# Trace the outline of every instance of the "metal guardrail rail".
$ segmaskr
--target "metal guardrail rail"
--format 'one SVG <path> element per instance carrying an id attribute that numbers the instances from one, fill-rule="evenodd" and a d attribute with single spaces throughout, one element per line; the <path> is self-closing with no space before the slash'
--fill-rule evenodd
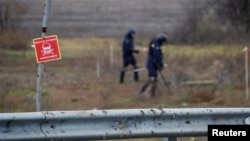
<path id="1" fill-rule="evenodd" d="M 132 138 L 163 137 L 179 137 L 202 136 L 207 136 L 207 125 L 241 125 L 250 124 L 250 108 L 180 108 L 172 109 L 155 108 L 151 109 L 131 109 L 109 110 L 104 110 L 54 111 L 35 112 L 17 113 L 0 113 L 0 141 L 22 141 L 37 140 L 35 141 L 44 140 L 72 140 L 76 139 L 93 140 L 118 139 Z"/>

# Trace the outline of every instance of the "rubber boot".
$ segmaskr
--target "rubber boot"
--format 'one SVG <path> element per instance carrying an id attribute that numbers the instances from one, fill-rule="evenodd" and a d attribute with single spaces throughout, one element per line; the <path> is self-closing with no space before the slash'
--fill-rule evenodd
<path id="1" fill-rule="evenodd" d="M 149 85 L 150 83 L 150 81 L 147 81 L 142 87 L 139 92 L 138 95 L 142 94 L 144 91 L 145 93 L 145 91 Z"/>
<path id="2" fill-rule="evenodd" d="M 120 74 L 120 78 L 119 82 L 122 83 L 124 82 L 125 71 L 123 69 Z"/>
<path id="3" fill-rule="evenodd" d="M 134 81 L 137 82 L 139 81 L 139 76 L 138 72 L 134 72 Z"/>

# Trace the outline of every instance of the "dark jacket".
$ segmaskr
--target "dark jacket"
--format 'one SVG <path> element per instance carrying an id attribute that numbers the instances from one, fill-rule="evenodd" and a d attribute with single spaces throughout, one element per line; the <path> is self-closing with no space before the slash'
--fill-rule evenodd
<path id="1" fill-rule="evenodd" d="M 126 65 L 131 64 L 136 64 L 136 62 L 135 58 L 133 54 L 135 52 L 134 47 L 134 40 L 132 36 L 130 35 L 133 33 L 128 32 L 125 36 L 123 40 L 122 47 L 122 53 L 124 62 Z"/>
<path id="2" fill-rule="evenodd" d="M 147 69 L 152 70 L 158 70 L 162 69 L 164 65 L 163 64 L 163 56 L 161 48 L 161 44 L 160 41 L 159 41 L 155 38 L 150 41 L 148 54 L 147 61 Z"/>

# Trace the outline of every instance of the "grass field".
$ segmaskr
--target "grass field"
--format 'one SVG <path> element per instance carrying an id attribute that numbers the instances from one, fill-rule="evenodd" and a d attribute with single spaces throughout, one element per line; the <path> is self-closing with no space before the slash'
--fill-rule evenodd
<path id="1" fill-rule="evenodd" d="M 173 95 L 169 95 L 161 79 L 159 81 L 156 97 L 150 99 L 148 91 L 140 96 L 136 95 L 142 85 L 147 79 L 147 70 L 139 72 L 140 80 L 137 84 L 133 79 L 132 66 L 126 74 L 125 84 L 118 83 L 120 69 L 121 69 L 121 61 L 120 41 L 111 39 L 93 38 L 81 38 L 67 39 L 59 38 L 59 42 L 62 56 L 61 60 L 49 62 L 45 63 L 45 67 L 43 79 L 42 102 L 42 111 L 65 110 L 109 109 L 151 108 L 156 108 L 160 107 L 167 108 L 176 108 L 213 107 L 250 107 L 250 102 L 246 100 L 245 90 L 244 63 L 244 54 L 241 47 L 236 45 L 224 46 L 226 45 L 202 46 L 185 46 L 167 45 L 162 48 L 165 56 L 164 60 L 169 66 L 163 72 L 166 78 L 172 83 L 171 88 Z M 0 50 L 1 59 L 0 62 L 0 89 L 1 87 L 0 96 L 1 100 L 0 107 L 0 112 L 21 112 L 36 111 L 36 106 L 35 102 L 36 96 L 37 65 L 34 51 L 31 47 L 28 51 L 14 51 Z M 144 50 L 147 44 L 143 44 L 136 47 L 140 50 L 140 54 L 136 55 L 140 67 L 145 67 L 145 59 L 148 52 Z M 185 81 L 204 81 L 206 80 L 217 80 L 217 84 L 182 85 Z M 98 78 L 96 66 L 98 62 L 100 65 L 100 75 Z M 163 140 L 161 139 L 146 139 L 149 140 Z M 196 138 L 196 140 L 203 140 L 203 138 Z M 177 140 L 187 140 L 181 138 Z M 188 138 L 189 141 L 194 138 Z"/>
<path id="2" fill-rule="evenodd" d="M 188 45 L 167 45 L 163 47 L 164 57 L 164 62 L 169 65 L 164 69 L 163 73 L 167 80 L 171 82 L 171 90 L 174 94 L 170 96 L 162 81 L 159 77 L 156 97 L 151 98 L 148 91 L 139 96 L 137 94 L 140 88 L 147 79 L 147 71 L 145 70 L 139 72 L 140 79 L 137 83 L 133 81 L 133 70 L 131 66 L 126 74 L 125 84 L 119 84 L 118 81 L 122 63 L 121 56 L 121 41 L 116 39 L 121 39 L 128 28 L 135 27 L 137 31 L 136 46 L 141 52 L 136 57 L 141 68 L 145 67 L 147 52 L 148 39 L 161 32 L 170 34 L 175 30 L 179 31 L 174 27 L 182 23 L 187 14 L 184 8 L 191 1 L 183 0 L 71 0 L 52 0 L 51 11 L 49 20 L 48 35 L 54 34 L 58 35 L 62 58 L 61 60 L 54 61 L 45 63 L 45 67 L 43 79 L 42 100 L 42 111 L 84 110 L 95 109 L 119 109 L 142 108 L 187 108 L 210 107 L 250 107 L 250 102 L 246 99 L 245 88 L 245 57 L 242 51 L 244 46 L 240 45 L 198 45 L 194 46 Z M 0 50 L 0 112 L 4 113 L 9 112 L 31 112 L 36 111 L 36 86 L 38 66 L 34 50 L 31 48 L 25 51 L 18 51 Z M 24 28 L 30 34 L 31 38 L 40 37 L 44 1 L 24 0 L 19 2 L 27 7 L 27 14 L 20 16 L 20 26 Z M 207 141 L 206 137 L 191 137 L 189 138 L 178 138 L 178 141 Z M 144 140 L 153 141 L 162 141 L 162 138 L 151 139 L 129 139 L 129 141 L 140 141 Z M 98 74 L 97 64 L 101 66 Z M 213 81 L 217 83 L 204 83 Z M 1 3 L 8 0 L 2 0 Z M 199 84 L 196 82 L 204 82 Z"/>
<path id="3" fill-rule="evenodd" d="M 171 108 L 172 107 L 232 107 L 249 106 L 249 102 L 245 101 L 244 54 L 242 48 L 235 45 L 229 46 L 218 45 L 207 47 L 180 46 L 168 45 L 163 48 L 165 56 L 165 62 L 170 65 L 163 72 L 166 78 L 174 84 L 170 87 L 175 95 L 168 95 L 161 79 L 159 79 L 159 85 L 156 98 L 150 98 L 147 92 L 140 97 L 135 97 L 140 87 L 147 79 L 147 71 L 140 71 L 140 82 L 136 83 L 132 81 L 133 75 L 131 66 L 126 74 L 125 84 L 119 84 L 118 81 L 122 62 L 121 57 L 120 42 L 112 39 L 100 39 L 96 38 L 84 39 L 78 38 L 76 39 L 59 39 L 62 59 L 58 61 L 54 61 L 45 63 L 43 83 L 43 110 L 69 110 L 102 108 L 116 108 L 159 107 L 159 106 Z M 0 70 L 1 90 L 0 96 L 5 99 L 0 108 L 2 112 L 35 111 L 35 103 L 37 64 L 33 48 L 23 52 L 7 51 L 1 50 L 1 66 Z M 215 80 L 219 82 L 213 85 L 196 85 L 194 86 L 180 85 L 187 81 L 204 81 L 207 80 Z M 145 60 L 147 51 L 143 51 L 146 46 L 136 46 L 141 50 L 140 54 L 136 55 L 140 67 L 145 67 Z M 98 77 L 96 64 L 100 63 L 100 73 Z"/>

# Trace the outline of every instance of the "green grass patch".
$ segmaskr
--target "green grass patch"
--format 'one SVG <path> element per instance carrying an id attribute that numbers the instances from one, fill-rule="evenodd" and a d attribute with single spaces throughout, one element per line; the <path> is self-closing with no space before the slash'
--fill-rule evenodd
<path id="1" fill-rule="evenodd" d="M 121 41 L 120 40 L 100 38 L 90 38 L 81 37 L 77 38 L 59 38 L 59 42 L 60 50 L 62 57 L 62 59 L 73 58 L 77 57 L 90 56 L 94 56 L 103 55 L 106 51 L 106 53 L 110 53 L 109 52 L 110 47 L 113 47 L 114 51 L 120 51 L 121 47 Z M 175 45 L 169 44 L 171 45 L 166 45 L 162 47 L 164 54 L 166 54 L 170 56 L 176 56 L 183 55 L 197 57 L 212 54 L 225 54 L 234 55 L 240 53 L 242 53 L 242 48 L 243 50 L 244 46 L 238 45 L 204 45 L 200 46 L 184 45 Z M 35 58 L 35 53 L 34 49 L 30 49 L 26 51 L 1 50 L 0 49 L 0 53 L 2 57 L 6 57 L 12 59 L 18 59 Z M 138 47 L 142 45 L 137 44 L 134 46 Z"/>
<path id="2" fill-rule="evenodd" d="M 119 98 L 119 103 L 129 103 L 133 102 L 133 99 L 131 98 L 121 98 L 120 100 Z"/>
<path id="3" fill-rule="evenodd" d="M 181 45 L 175 46 L 177 45 L 167 45 L 162 48 L 164 52 L 170 56 L 178 56 L 182 55 L 187 56 L 198 57 L 206 55 L 214 54 L 223 55 L 227 55 L 227 54 L 231 55 L 235 55 L 241 53 L 242 53 L 242 51 L 243 47 L 241 47 L 238 45 L 217 45 L 199 46 L 192 46 L 186 45 L 188 46 Z"/>
<path id="4" fill-rule="evenodd" d="M 21 95 L 19 96 L 26 95 L 31 93 L 35 93 L 37 91 L 33 88 L 28 88 L 30 87 L 26 88 L 19 88 L 11 89 L 8 93 L 8 94 L 13 95 Z"/>
<path id="5" fill-rule="evenodd" d="M 0 54 L 2 59 L 3 56 L 5 58 L 17 60 L 22 59 L 29 59 L 33 57 L 35 57 L 35 52 L 34 54 L 33 50 L 20 51 L 12 50 L 6 50 L 0 49 Z"/>
<path id="6" fill-rule="evenodd" d="M 35 94 L 37 93 L 36 88 L 32 87 L 29 87 L 25 88 L 18 88 L 12 89 L 7 92 L 8 95 L 15 95 L 22 96 L 30 94 Z M 42 95 L 45 96 L 50 94 L 50 89 L 45 87 L 43 87 L 42 90 Z"/>
<path id="7" fill-rule="evenodd" d="M 97 56 L 99 51 L 99 54 L 103 54 L 103 51 L 112 46 L 117 46 L 117 41 L 112 39 L 91 38 L 86 38 L 82 37 L 80 38 L 61 39 L 59 39 L 59 44 L 62 57 L 63 58 L 72 58 L 82 56 Z"/>

